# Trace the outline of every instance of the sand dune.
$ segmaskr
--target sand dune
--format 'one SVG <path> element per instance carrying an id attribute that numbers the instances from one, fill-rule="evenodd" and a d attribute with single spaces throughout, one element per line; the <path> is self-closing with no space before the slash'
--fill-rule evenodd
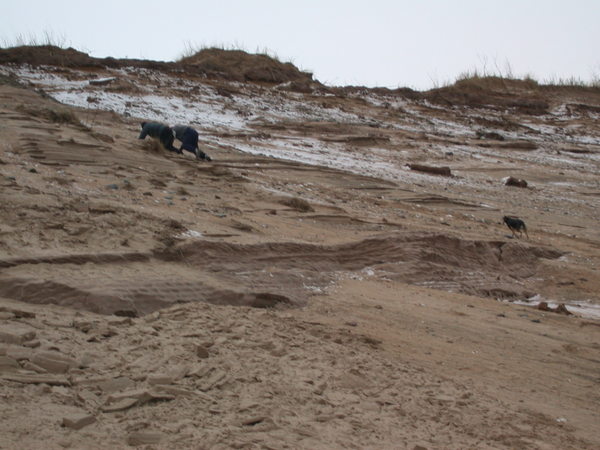
<path id="1" fill-rule="evenodd" d="M 503 83 L 479 91 L 459 86 L 424 93 L 356 88 L 328 88 L 291 70 L 303 85 L 281 84 L 255 71 L 252 84 L 238 74 L 220 75 L 199 63 L 187 72 L 170 64 L 95 60 L 76 52 L 63 67 L 24 65 L 13 59 L 0 65 L 0 420 L 0 447 L 5 448 L 379 448 L 486 448 L 579 449 L 600 447 L 598 400 L 600 235 L 597 228 L 600 210 L 598 92 Z M 148 140 L 138 141 L 141 119 L 190 123 L 200 130 L 200 144 L 214 162 L 197 162 L 192 155 L 170 154 Z M 504 215 L 516 215 L 526 221 L 530 239 L 514 237 L 501 221 Z M 536 309 L 540 302 L 566 305 L 572 316 Z M 528 181 L 525 188 L 504 185 L 508 176 Z"/>

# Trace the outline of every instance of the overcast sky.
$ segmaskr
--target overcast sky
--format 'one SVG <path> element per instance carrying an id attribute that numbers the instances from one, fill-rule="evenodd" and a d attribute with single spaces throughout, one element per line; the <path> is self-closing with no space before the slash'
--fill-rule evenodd
<path id="1" fill-rule="evenodd" d="M 220 46 L 241 48 L 250 52 L 271 52 L 285 62 L 290 61 L 303 70 L 313 72 L 315 78 L 325 84 L 406 87 L 422 90 L 452 82 L 461 74 L 475 70 L 519 77 L 530 75 L 542 82 L 574 77 L 585 82 L 600 80 L 600 0 L 362 0 L 293 0 L 190 0 L 152 1 L 122 0 L 72 1 L 50 0 L 2 0 L 0 10 L 0 46 L 11 45 L 20 36 L 26 39 L 36 35 L 41 41 L 47 32 L 59 42 L 98 57 L 113 56 L 171 61 L 180 57 L 188 46 Z"/>

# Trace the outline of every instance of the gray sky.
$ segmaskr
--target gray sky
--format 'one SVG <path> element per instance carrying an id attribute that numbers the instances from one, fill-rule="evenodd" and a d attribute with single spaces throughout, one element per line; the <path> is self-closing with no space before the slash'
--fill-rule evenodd
<path id="1" fill-rule="evenodd" d="M 399 87 L 410 87 L 422 90 L 452 82 L 462 73 L 476 71 L 521 77 L 529 75 L 542 82 L 574 77 L 585 82 L 600 80 L 600 0 L 422 0 L 402 1 L 309 0 L 299 1 L 273 0 L 173 0 L 169 1 L 105 0 L 90 1 L 42 0 L 2 0 L 0 19 L 0 45 L 14 44 L 16 37 L 37 36 L 41 41 L 47 32 L 58 41 L 98 57 L 108 56 L 152 59 L 169 61 L 180 57 L 188 45 L 238 47 L 250 52 L 267 51 L 314 74 L 315 78 L 327 84 Z"/>

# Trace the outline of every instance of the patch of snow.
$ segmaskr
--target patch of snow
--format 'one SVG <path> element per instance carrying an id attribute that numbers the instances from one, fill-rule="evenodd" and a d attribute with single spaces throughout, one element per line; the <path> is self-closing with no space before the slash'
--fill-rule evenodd
<path id="1" fill-rule="evenodd" d="M 189 238 L 198 239 L 203 238 L 203 234 L 197 231 L 193 230 L 187 230 L 179 235 L 178 237 L 181 238 Z"/>
<path id="2" fill-rule="evenodd" d="M 534 296 L 529 298 L 525 301 L 513 301 L 511 303 L 523 306 L 527 306 L 536 308 L 540 302 L 546 302 L 550 308 L 556 308 L 560 303 L 564 303 L 568 310 L 570 312 L 578 316 L 589 319 L 600 320 L 600 305 L 590 300 L 574 301 L 567 301 L 561 302 L 545 299 L 541 295 L 537 294 Z"/>

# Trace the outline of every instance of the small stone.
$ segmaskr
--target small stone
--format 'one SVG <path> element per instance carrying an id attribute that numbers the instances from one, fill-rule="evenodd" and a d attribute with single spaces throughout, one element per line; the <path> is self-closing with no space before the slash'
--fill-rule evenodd
<path id="1" fill-rule="evenodd" d="M 100 398 L 95 394 L 91 391 L 87 390 L 83 390 L 77 393 L 77 399 L 87 405 L 94 409 L 101 405 Z"/>
<path id="2" fill-rule="evenodd" d="M 199 358 L 204 359 L 208 358 L 209 357 L 209 353 L 207 349 L 205 347 L 201 346 L 197 346 L 196 349 L 196 354 Z"/>
<path id="3" fill-rule="evenodd" d="M 16 323 L 14 324 L 3 324 L 2 329 L 0 329 L 0 342 L 12 344 L 22 344 L 35 338 L 37 334 L 32 329 Z"/>
<path id="4" fill-rule="evenodd" d="M 93 354 L 89 353 L 84 353 L 79 360 L 79 367 L 83 368 L 87 368 L 91 366 L 96 360 L 97 359 Z"/>
<path id="5" fill-rule="evenodd" d="M 516 187 L 525 188 L 529 185 L 528 184 L 525 180 L 516 178 L 511 176 L 505 180 L 504 184 L 507 186 L 512 186 Z"/>
<path id="6" fill-rule="evenodd" d="M 550 311 L 550 309 L 547 302 L 540 302 L 537 307 L 537 309 L 544 311 Z"/>
<path id="7" fill-rule="evenodd" d="M 6 352 L 6 355 L 19 361 L 24 360 L 28 360 L 32 359 L 34 352 L 29 348 L 22 346 L 13 345 L 8 348 Z"/>
<path id="8" fill-rule="evenodd" d="M 164 434 L 158 432 L 142 431 L 139 431 L 132 433 L 127 437 L 127 441 L 128 445 L 132 446 L 149 445 L 157 444 L 164 438 Z"/>
<path id="9" fill-rule="evenodd" d="M 24 347 L 32 348 L 36 348 L 40 346 L 41 344 L 41 342 L 39 340 L 36 339 L 22 343 Z"/>
<path id="10" fill-rule="evenodd" d="M 131 317 L 135 317 L 136 316 L 132 316 L 123 314 L 116 314 L 116 316 L 108 319 L 108 324 L 112 326 L 129 326 L 133 324 L 133 321 Z"/>
<path id="11" fill-rule="evenodd" d="M 12 308 L 8 311 L 14 314 L 16 318 L 34 318 L 36 317 L 35 313 L 34 313 L 27 311 Z"/>
<path id="12" fill-rule="evenodd" d="M 71 368 L 78 366 L 77 362 L 71 358 L 65 356 L 54 352 L 40 352 L 42 353 L 35 354 L 31 360 L 31 362 L 51 373 L 66 373 Z"/>
<path id="13" fill-rule="evenodd" d="M 187 377 L 202 378 L 208 374 L 211 370 L 211 368 L 203 365 L 195 365 L 190 368 L 185 376 Z"/>
<path id="14" fill-rule="evenodd" d="M 93 322 L 89 321 L 77 320 L 72 321 L 72 326 L 76 329 L 84 333 L 88 333 L 95 326 Z"/>
<path id="15" fill-rule="evenodd" d="M 11 374 L 1 376 L 2 379 L 26 384 L 41 384 L 64 386 L 69 386 L 70 383 L 65 376 L 34 374 Z"/>
<path id="16" fill-rule="evenodd" d="M 112 404 L 106 405 L 101 408 L 103 412 L 113 412 L 122 411 L 130 408 L 137 404 L 138 400 L 134 398 L 126 398 L 118 402 Z"/>
<path id="17" fill-rule="evenodd" d="M 143 319 L 146 323 L 150 323 L 154 322 L 160 318 L 160 312 L 158 311 L 156 311 L 152 313 L 143 317 Z"/>
<path id="18" fill-rule="evenodd" d="M 148 326 L 146 327 L 141 327 L 138 329 L 141 334 L 144 335 L 158 336 L 159 334 L 155 328 Z"/>
<path id="19" fill-rule="evenodd" d="M 89 334 L 88 342 L 100 342 L 110 337 L 118 335 L 118 332 L 113 328 L 105 325 L 98 328 L 92 330 Z"/>
<path id="20" fill-rule="evenodd" d="M 89 85 L 96 85 L 100 86 L 109 84 L 116 80 L 118 78 L 116 77 L 105 77 L 107 78 L 102 78 L 98 79 L 88 80 Z"/>
<path id="21" fill-rule="evenodd" d="M 211 403 L 216 403 L 216 400 L 212 397 L 202 392 L 186 389 L 182 387 L 174 385 L 157 385 L 153 387 L 153 388 L 160 392 L 164 392 L 173 396 L 193 397 L 198 398 Z"/>
<path id="22" fill-rule="evenodd" d="M 214 387 L 218 387 L 226 383 L 227 379 L 227 375 L 225 371 L 218 369 L 211 371 L 209 376 L 198 388 L 203 391 L 208 391 Z"/>
<path id="23" fill-rule="evenodd" d="M 97 420 L 93 415 L 81 413 L 83 414 L 76 414 L 64 417 L 62 422 L 62 426 L 73 429 L 78 430 L 82 428 L 95 422 Z"/>
<path id="24" fill-rule="evenodd" d="M 148 390 L 144 389 L 139 389 L 123 392 L 109 396 L 108 401 L 110 403 L 124 399 L 132 398 L 137 400 L 138 404 L 143 404 L 149 401 L 154 400 L 172 400 L 175 398 L 172 396 L 167 394 L 152 392 Z"/>
<path id="25" fill-rule="evenodd" d="M 257 416 L 255 417 L 251 417 L 242 421 L 241 424 L 243 426 L 253 426 L 263 422 L 268 419 L 266 416 Z"/>
<path id="26" fill-rule="evenodd" d="M 190 367 L 186 365 L 176 365 L 169 369 L 167 373 L 174 381 L 178 380 L 180 380 L 185 377 L 186 377 L 190 370 Z"/>
<path id="27" fill-rule="evenodd" d="M 327 383 L 325 382 L 323 382 L 319 384 L 313 392 L 317 395 L 322 395 L 327 387 Z"/>
<path id="28" fill-rule="evenodd" d="M 174 384 L 174 380 L 171 376 L 163 374 L 154 374 L 156 375 L 152 375 L 147 378 L 148 384 L 153 385 L 169 385 Z"/>
<path id="29" fill-rule="evenodd" d="M 281 345 L 276 345 L 274 349 L 270 351 L 270 353 L 272 356 L 279 357 L 285 356 L 287 353 L 285 346 Z"/>
<path id="30" fill-rule="evenodd" d="M 451 177 L 452 176 L 451 169 L 446 166 L 440 167 L 423 165 L 421 164 L 408 164 L 408 167 L 412 170 L 422 172 Z"/>
<path id="31" fill-rule="evenodd" d="M 121 400 L 131 398 L 144 402 L 151 398 L 149 391 L 145 389 L 138 389 L 134 390 L 130 390 L 113 394 L 108 397 L 108 402 L 111 403 L 121 401 Z"/>
<path id="32" fill-rule="evenodd" d="M 561 303 L 553 311 L 560 314 L 571 315 L 573 314 L 566 308 L 565 304 Z"/>
<path id="33" fill-rule="evenodd" d="M 177 386 L 169 384 L 162 385 L 159 384 L 152 387 L 159 391 L 164 392 L 176 396 L 184 396 L 188 397 L 195 396 L 196 392 Z"/>
<path id="34" fill-rule="evenodd" d="M 22 364 L 23 368 L 37 373 L 43 374 L 48 372 L 47 370 L 29 361 L 24 361 Z"/>
<path id="35" fill-rule="evenodd" d="M 130 378 L 124 377 L 119 377 L 114 379 L 103 381 L 98 383 L 98 387 L 105 393 L 111 393 L 126 389 L 134 386 L 134 382 Z"/>

